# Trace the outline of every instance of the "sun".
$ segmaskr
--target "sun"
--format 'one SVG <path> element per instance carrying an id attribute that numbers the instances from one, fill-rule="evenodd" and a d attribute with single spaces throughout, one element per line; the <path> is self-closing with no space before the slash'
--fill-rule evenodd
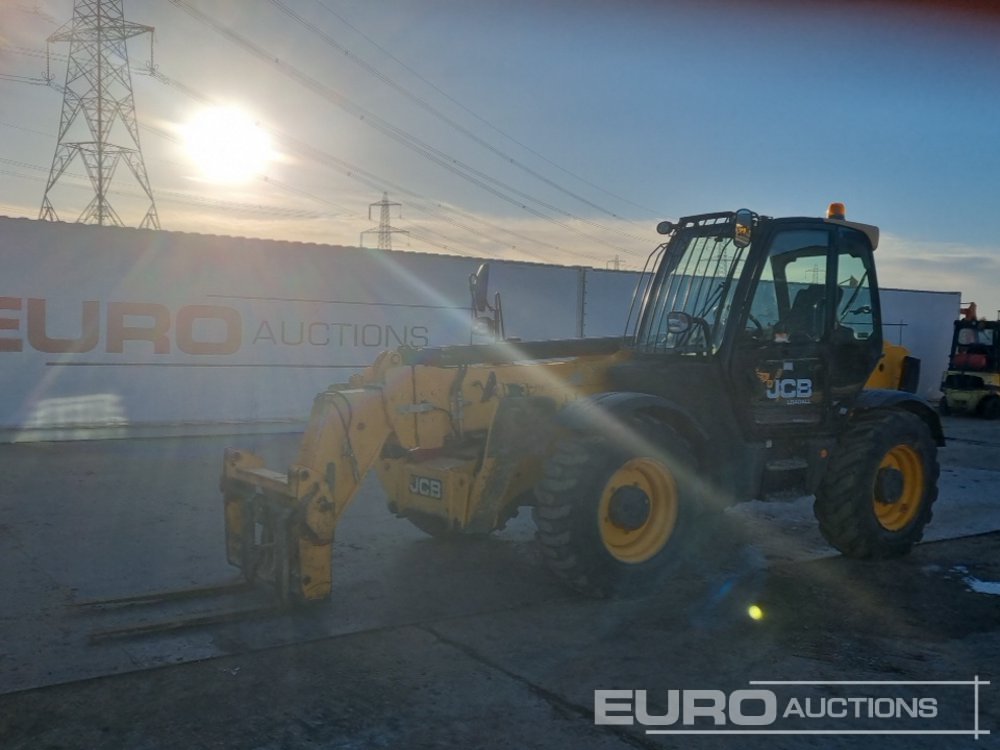
<path id="1" fill-rule="evenodd" d="M 233 107 L 213 107 L 202 111 L 182 127 L 183 140 L 189 158 L 197 165 L 203 179 L 216 183 L 235 184 L 246 182 L 262 172 L 273 157 L 270 138 L 245 111 Z"/>

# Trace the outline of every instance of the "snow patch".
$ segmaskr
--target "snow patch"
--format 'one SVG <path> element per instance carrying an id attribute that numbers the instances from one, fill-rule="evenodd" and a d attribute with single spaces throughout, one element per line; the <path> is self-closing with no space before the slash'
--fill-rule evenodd
<path id="1" fill-rule="evenodd" d="M 974 592 L 1000 596 L 1000 581 L 983 581 L 971 576 L 967 576 L 963 580 L 968 587 Z"/>

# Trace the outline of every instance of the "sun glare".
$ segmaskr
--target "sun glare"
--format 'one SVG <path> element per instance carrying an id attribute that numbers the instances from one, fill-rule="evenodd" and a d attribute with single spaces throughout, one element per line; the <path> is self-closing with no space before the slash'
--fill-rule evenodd
<path id="1" fill-rule="evenodd" d="M 245 182 L 262 172 L 272 157 L 270 138 L 244 111 L 230 107 L 217 107 L 202 111 L 183 127 L 183 137 L 188 156 L 197 166 L 203 178 L 212 182 L 232 184 Z"/>

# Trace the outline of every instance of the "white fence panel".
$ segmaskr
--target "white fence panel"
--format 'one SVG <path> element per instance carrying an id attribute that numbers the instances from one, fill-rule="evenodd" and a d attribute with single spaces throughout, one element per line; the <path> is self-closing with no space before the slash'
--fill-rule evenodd
<path id="1" fill-rule="evenodd" d="M 583 307 L 583 334 L 590 337 L 623 335 L 625 328 L 636 285 L 641 275 L 637 272 L 614 271 L 587 269 L 585 273 L 585 299 Z"/>
<path id="2" fill-rule="evenodd" d="M 7 439 L 73 438 L 95 434 L 86 430 L 101 426 L 121 435 L 125 426 L 148 428 L 300 420 L 306 416 L 314 394 L 372 362 L 380 351 L 403 344 L 418 346 L 468 343 L 470 334 L 469 279 L 480 261 L 453 257 L 5 219 L 0 219 L 0 423 Z M 508 329 L 525 338 L 573 337 L 577 331 L 577 269 L 494 261 L 491 268 L 493 289 L 503 289 Z"/>
<path id="3" fill-rule="evenodd" d="M 959 292 L 936 292 L 893 289 L 881 289 L 881 296 L 884 339 L 890 342 L 906 346 L 914 356 L 921 359 L 921 376 L 917 394 L 935 401 L 940 395 L 941 374 L 947 367 L 954 321 L 959 315 L 961 296 Z"/>

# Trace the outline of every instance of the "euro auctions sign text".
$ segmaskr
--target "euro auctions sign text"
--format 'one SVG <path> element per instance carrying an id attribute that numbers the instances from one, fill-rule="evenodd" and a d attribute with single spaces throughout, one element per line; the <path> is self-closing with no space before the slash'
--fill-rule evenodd
<path id="1" fill-rule="evenodd" d="M 257 315 L 255 309 L 243 300 L 243 310 L 220 304 L 184 304 L 174 308 L 158 302 L 102 302 L 98 300 L 84 300 L 73 310 L 52 314 L 53 302 L 47 299 L 0 296 L 0 353 L 33 351 L 48 354 L 123 354 L 136 352 L 155 355 L 227 356 L 237 354 L 244 348 L 300 350 L 316 349 L 337 350 L 390 348 L 403 345 L 426 346 L 430 343 L 428 325 L 414 324 L 413 310 L 406 310 L 406 317 L 397 315 L 390 321 L 311 319 L 292 307 L 272 317 Z"/>
<path id="2" fill-rule="evenodd" d="M 977 740 L 991 732 L 980 725 L 979 708 L 981 687 L 991 684 L 976 677 L 972 680 L 944 681 L 750 681 L 747 688 L 728 691 L 713 689 L 671 689 L 656 691 L 621 689 L 598 689 L 594 691 L 594 724 L 608 726 L 641 726 L 647 734 L 705 735 L 710 734 L 749 735 L 964 735 Z"/>

